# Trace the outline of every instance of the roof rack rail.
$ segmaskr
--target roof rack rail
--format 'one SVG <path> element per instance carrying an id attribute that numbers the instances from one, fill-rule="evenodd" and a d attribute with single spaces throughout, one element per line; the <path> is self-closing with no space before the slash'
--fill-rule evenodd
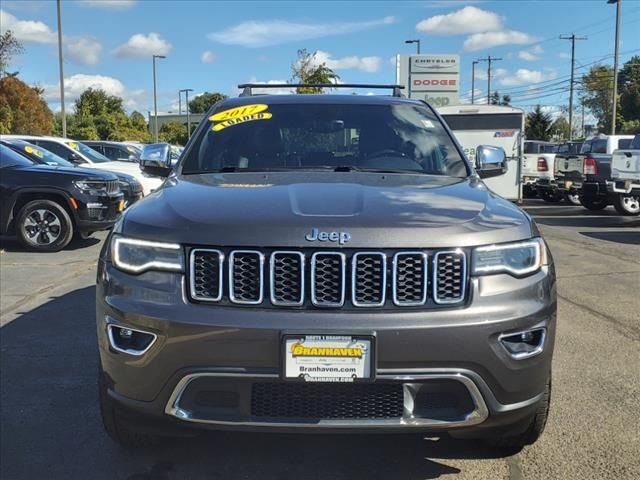
<path id="1" fill-rule="evenodd" d="M 288 84 L 290 83 L 274 84 L 247 83 L 238 85 L 238 88 L 242 89 L 241 97 L 253 95 L 252 90 L 254 88 L 266 89 L 275 88 L 296 88 L 300 87 L 307 88 L 357 88 L 380 89 L 391 89 L 394 97 L 403 97 L 401 90 L 405 88 L 403 85 L 397 85 L 391 84 L 387 85 L 373 84 L 335 84 L 331 83 L 325 84 Z"/>

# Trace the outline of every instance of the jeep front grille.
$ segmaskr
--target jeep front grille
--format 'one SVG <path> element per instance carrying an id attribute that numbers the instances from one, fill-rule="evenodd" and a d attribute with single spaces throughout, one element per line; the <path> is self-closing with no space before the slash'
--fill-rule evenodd
<path id="1" fill-rule="evenodd" d="M 454 306 L 463 304 L 466 298 L 467 272 L 466 253 L 462 250 L 430 251 L 345 251 L 273 250 L 244 250 L 192 248 L 189 253 L 189 295 L 192 301 L 262 306 L 337 308 L 425 307 Z"/>

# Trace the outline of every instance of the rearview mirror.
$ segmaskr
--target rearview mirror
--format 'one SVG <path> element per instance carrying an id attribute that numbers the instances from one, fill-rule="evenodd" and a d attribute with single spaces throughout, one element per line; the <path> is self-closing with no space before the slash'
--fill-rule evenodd
<path id="1" fill-rule="evenodd" d="M 498 176 L 503 174 L 507 171 L 506 164 L 506 154 L 503 148 L 493 146 L 479 145 L 476 150 L 475 168 L 478 175 L 482 178 L 488 178 Z"/>
<path id="2" fill-rule="evenodd" d="M 171 149 L 169 144 L 165 143 L 157 143 L 157 144 L 144 145 L 140 160 L 140 167 L 142 171 L 151 175 L 165 177 L 169 176 L 172 170 L 171 163 Z"/>

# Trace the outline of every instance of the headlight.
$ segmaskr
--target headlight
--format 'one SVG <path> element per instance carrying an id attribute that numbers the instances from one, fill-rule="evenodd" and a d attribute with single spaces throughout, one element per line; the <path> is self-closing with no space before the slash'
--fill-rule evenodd
<path id="1" fill-rule="evenodd" d="M 73 182 L 76 187 L 80 190 L 86 193 L 92 194 L 99 193 L 106 193 L 107 189 L 107 185 L 105 181 L 93 180 L 77 180 Z"/>
<path id="2" fill-rule="evenodd" d="M 541 238 L 536 238 L 527 241 L 478 247 L 473 250 L 472 274 L 477 275 L 500 273 L 507 273 L 516 276 L 524 276 L 538 271 L 543 265 L 547 265 L 547 255 L 545 243 Z"/>
<path id="3" fill-rule="evenodd" d="M 149 270 L 155 270 L 177 272 L 182 272 L 184 269 L 184 256 L 182 247 L 178 244 L 156 242 L 123 237 L 119 236 L 114 236 L 111 243 L 111 254 L 114 266 L 119 269 L 129 273 L 139 274 Z"/>

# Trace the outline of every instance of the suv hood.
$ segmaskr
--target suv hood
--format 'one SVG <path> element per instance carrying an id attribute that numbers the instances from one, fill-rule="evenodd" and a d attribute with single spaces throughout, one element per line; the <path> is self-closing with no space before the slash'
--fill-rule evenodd
<path id="1" fill-rule="evenodd" d="M 280 172 L 276 173 L 233 173 L 193 175 L 170 178 L 163 188 L 128 209 L 119 228 L 127 236 L 145 239 L 195 245 L 263 247 L 269 246 L 288 247 L 422 248 L 477 245 L 526 239 L 532 236 L 531 220 L 524 212 L 511 203 L 490 192 L 482 182 L 473 177 L 463 179 L 422 175 L 380 174 L 349 172 Z M 345 245 L 329 241 L 307 241 L 304 236 L 314 228 L 326 232 L 349 232 L 351 240 Z"/>
<path id="2" fill-rule="evenodd" d="M 102 172 L 84 168 L 59 166 L 40 164 L 35 164 L 24 169 L 24 171 L 41 174 L 44 173 L 54 173 L 58 175 L 66 175 L 71 178 L 84 179 L 84 178 L 108 181 L 111 180 L 117 180 L 116 174 L 109 172 Z"/>

